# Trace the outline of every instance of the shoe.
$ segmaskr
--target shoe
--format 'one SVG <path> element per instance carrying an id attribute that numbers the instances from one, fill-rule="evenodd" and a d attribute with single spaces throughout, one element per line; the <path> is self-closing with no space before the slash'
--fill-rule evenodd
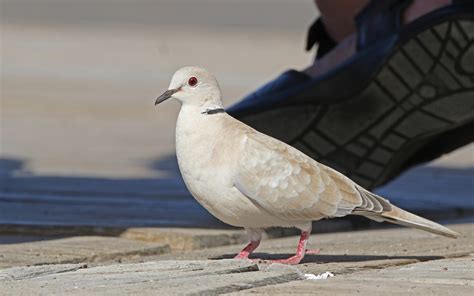
<path id="1" fill-rule="evenodd" d="M 385 183 L 412 166 L 435 158 L 473 141 L 474 113 L 474 0 L 455 1 L 450 5 L 431 12 L 406 25 L 401 25 L 401 15 L 411 1 L 401 0 L 371 1 L 356 18 L 357 30 L 357 51 L 355 55 L 324 75 L 315 78 L 291 69 L 227 110 L 233 116 L 259 130 L 292 145 L 318 161 L 337 169 L 368 189 L 372 189 Z M 327 41 L 320 56 L 329 51 L 334 45 L 328 38 L 319 38 Z M 313 32 L 324 30 L 320 21 L 313 26 Z M 309 30 L 308 47 L 315 41 Z"/>

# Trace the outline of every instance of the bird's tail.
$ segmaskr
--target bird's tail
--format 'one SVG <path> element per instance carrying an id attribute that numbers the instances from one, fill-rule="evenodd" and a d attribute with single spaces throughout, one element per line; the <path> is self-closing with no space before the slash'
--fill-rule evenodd
<path id="1" fill-rule="evenodd" d="M 386 221 L 392 223 L 401 225 L 421 229 L 433 233 L 451 238 L 456 238 L 460 236 L 460 234 L 449 229 L 439 224 L 406 211 L 391 204 L 391 210 L 374 215 L 365 215 L 366 217 L 379 222 Z"/>

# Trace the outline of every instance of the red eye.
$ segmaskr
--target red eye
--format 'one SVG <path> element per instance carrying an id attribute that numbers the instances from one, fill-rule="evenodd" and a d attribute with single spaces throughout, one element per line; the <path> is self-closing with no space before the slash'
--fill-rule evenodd
<path id="1" fill-rule="evenodd" d="M 196 77 L 190 77 L 188 81 L 188 83 L 190 86 L 194 86 L 196 85 L 198 81 Z"/>

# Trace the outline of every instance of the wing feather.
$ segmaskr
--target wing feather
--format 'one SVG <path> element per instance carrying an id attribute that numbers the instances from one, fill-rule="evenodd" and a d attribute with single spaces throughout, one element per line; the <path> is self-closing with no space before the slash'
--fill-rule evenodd
<path id="1" fill-rule="evenodd" d="M 341 217 L 355 212 L 378 212 L 387 208 L 389 202 L 361 188 L 348 178 L 336 171 L 317 162 L 296 149 L 277 140 L 257 132 L 248 133 L 245 144 L 238 163 L 238 173 L 234 182 L 234 186 L 249 198 L 265 209 L 281 217 L 292 220 L 315 220 L 327 217 Z"/>

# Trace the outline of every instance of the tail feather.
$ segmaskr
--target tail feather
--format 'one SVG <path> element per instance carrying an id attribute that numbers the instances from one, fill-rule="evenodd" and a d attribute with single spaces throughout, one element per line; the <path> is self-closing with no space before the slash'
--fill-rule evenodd
<path id="1" fill-rule="evenodd" d="M 460 236 L 460 233 L 455 232 L 450 229 L 439 224 L 406 211 L 391 204 L 391 210 L 386 212 L 375 214 L 364 215 L 366 217 L 379 222 L 385 221 L 409 227 L 413 227 L 450 238 L 456 238 Z"/>

